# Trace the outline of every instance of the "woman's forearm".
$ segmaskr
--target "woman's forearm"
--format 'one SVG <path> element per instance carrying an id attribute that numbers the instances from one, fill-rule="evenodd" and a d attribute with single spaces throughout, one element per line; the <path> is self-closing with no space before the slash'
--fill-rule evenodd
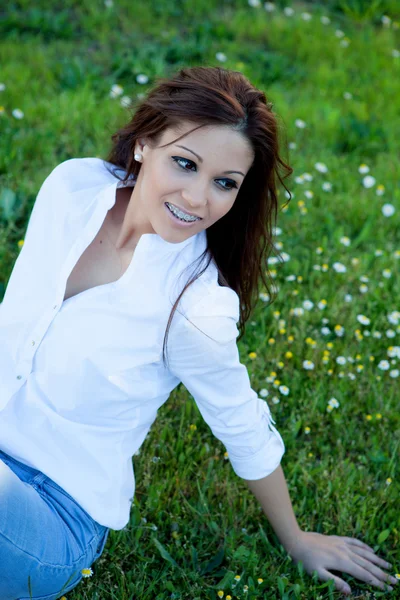
<path id="1" fill-rule="evenodd" d="M 280 464 L 270 475 L 258 480 L 245 480 L 250 489 L 260 503 L 263 510 L 283 547 L 290 555 L 290 549 L 295 543 L 297 538 L 301 531 L 296 519 L 291 502 L 286 481 Z"/>

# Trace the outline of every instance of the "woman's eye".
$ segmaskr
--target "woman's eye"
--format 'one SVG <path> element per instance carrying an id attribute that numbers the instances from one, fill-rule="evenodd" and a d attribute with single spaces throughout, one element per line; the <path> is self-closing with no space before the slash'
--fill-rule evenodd
<path id="1" fill-rule="evenodd" d="M 182 157 L 173 156 L 172 159 L 175 162 L 184 170 L 188 171 L 190 169 L 186 169 L 186 167 L 181 165 L 181 161 L 186 164 L 195 167 L 195 163 L 194 162 L 189 160 Z M 221 179 L 223 180 L 219 180 L 232 185 L 230 186 L 232 187 L 219 186 L 223 189 L 228 191 L 234 189 L 238 187 L 236 183 L 237 182 L 231 181 L 233 180 Z"/>

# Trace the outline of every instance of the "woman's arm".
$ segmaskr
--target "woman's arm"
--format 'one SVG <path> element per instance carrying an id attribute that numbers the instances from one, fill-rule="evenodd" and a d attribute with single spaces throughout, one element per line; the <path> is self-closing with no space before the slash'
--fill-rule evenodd
<path id="1" fill-rule="evenodd" d="M 385 589 L 384 582 L 399 584 L 398 580 L 381 570 L 377 565 L 387 568 L 392 566 L 377 556 L 372 548 L 355 538 L 332 535 L 328 536 L 315 532 L 307 532 L 300 529 L 294 514 L 286 482 L 281 465 L 279 465 L 270 475 L 258 480 L 245 480 L 250 489 L 260 503 L 263 510 L 281 543 L 296 564 L 301 561 L 306 572 L 311 574 L 316 570 L 321 580 L 334 579 L 336 589 L 346 594 L 351 593 L 350 586 L 342 579 L 330 573 L 329 570 L 343 571 L 358 579 L 376 586 L 381 589 Z"/>

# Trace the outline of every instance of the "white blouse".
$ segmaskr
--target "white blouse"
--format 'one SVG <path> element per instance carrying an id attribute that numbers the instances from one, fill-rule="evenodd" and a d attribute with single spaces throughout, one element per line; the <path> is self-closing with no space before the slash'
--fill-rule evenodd
<path id="1" fill-rule="evenodd" d="M 246 480 L 259 479 L 273 472 L 279 464 L 285 451 L 283 440 L 274 426 L 268 405 L 251 388 L 247 370 L 240 362 L 237 344 L 239 312 L 239 297 L 232 289 L 218 285 L 218 270 L 213 260 L 202 275 L 184 293 L 172 320 L 168 341 L 169 368 L 163 367 L 162 345 L 171 308 L 192 271 L 187 268 L 207 247 L 205 230 L 179 243 L 169 243 L 155 233 L 141 235 L 127 270 L 117 281 L 91 288 L 63 301 L 68 278 L 80 257 L 98 233 L 107 213 L 116 202 L 116 189 L 123 184 L 106 169 L 114 167 L 99 158 L 74 158 L 59 164 L 44 181 L 37 196 L 29 221 L 23 245 L 12 271 L 0 310 L 0 449 L 27 465 L 40 470 L 63 488 L 100 524 L 119 531 L 128 523 L 135 489 L 133 455 L 138 451 L 157 416 L 157 412 L 180 382 L 187 388 L 212 432 L 224 445 L 235 473 Z"/>

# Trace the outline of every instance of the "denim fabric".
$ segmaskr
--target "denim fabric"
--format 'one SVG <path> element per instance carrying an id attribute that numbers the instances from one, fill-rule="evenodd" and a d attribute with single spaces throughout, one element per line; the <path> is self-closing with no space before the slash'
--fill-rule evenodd
<path id="1" fill-rule="evenodd" d="M 81 570 L 90 567 L 101 555 L 105 546 L 110 529 L 97 523 L 76 501 L 51 479 L 41 472 L 21 463 L 0 450 L 0 600 L 56 600 L 77 586 L 83 577 Z"/>

